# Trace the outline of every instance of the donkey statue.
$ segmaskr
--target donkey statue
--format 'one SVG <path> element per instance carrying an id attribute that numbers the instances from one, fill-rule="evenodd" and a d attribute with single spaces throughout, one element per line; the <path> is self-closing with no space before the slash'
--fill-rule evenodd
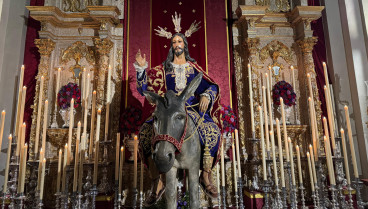
<path id="1" fill-rule="evenodd" d="M 156 104 L 156 108 L 153 114 L 154 121 L 153 125 L 155 136 L 152 142 L 153 149 L 152 156 L 158 171 L 166 174 L 166 187 L 165 196 L 167 205 L 167 209 L 172 209 L 177 207 L 177 169 L 188 169 L 189 175 L 190 209 L 199 209 L 199 172 L 201 160 L 201 146 L 198 132 L 195 124 L 187 114 L 185 103 L 194 93 L 198 87 L 202 79 L 202 73 L 199 73 L 178 97 L 173 91 L 168 91 L 163 98 L 155 93 L 146 91 L 144 94 L 148 100 Z"/>

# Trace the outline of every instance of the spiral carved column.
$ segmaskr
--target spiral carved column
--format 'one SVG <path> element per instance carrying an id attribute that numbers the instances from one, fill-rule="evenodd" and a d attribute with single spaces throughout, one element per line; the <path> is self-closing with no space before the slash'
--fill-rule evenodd
<path id="1" fill-rule="evenodd" d="M 50 58 L 51 54 L 55 47 L 55 42 L 50 39 L 36 39 L 35 42 L 41 56 L 40 63 L 38 67 L 38 73 L 36 77 L 37 82 L 36 82 L 34 102 L 33 106 L 33 110 L 37 110 L 38 108 L 39 92 L 40 86 L 41 76 L 44 76 L 44 83 L 42 97 L 44 102 L 47 98 L 46 99 L 47 91 L 47 85 L 50 78 L 49 76 L 50 62 L 51 62 Z M 33 111 L 30 137 L 29 150 L 30 159 L 34 159 L 34 142 L 36 134 L 37 111 Z M 41 116 L 42 115 L 43 115 L 44 108 L 42 108 Z"/>

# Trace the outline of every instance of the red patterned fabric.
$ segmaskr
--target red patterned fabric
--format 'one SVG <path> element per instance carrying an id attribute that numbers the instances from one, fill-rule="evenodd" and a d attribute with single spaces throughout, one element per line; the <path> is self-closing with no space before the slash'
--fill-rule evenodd
<path id="1" fill-rule="evenodd" d="M 31 117 L 34 110 L 30 107 L 33 105 L 34 101 L 36 82 L 35 78 L 38 73 L 38 67 L 40 60 L 40 55 L 37 48 L 34 43 L 35 39 L 39 38 L 38 32 L 41 28 L 40 22 L 37 21 L 30 17 L 28 19 L 25 45 L 24 60 L 25 69 L 24 74 L 24 80 L 23 85 L 27 87 L 26 99 L 25 106 L 24 117 L 23 119 L 27 125 L 26 136 L 26 142 L 28 142 L 31 128 L 32 119 Z M 44 6 L 44 0 L 31 0 L 30 6 Z"/>

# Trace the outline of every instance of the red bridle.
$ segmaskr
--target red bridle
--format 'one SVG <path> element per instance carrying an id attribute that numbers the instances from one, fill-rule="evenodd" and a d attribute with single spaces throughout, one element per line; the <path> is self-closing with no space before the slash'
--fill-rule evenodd
<path id="1" fill-rule="evenodd" d="M 184 132 L 182 136 L 181 137 L 180 141 L 178 141 L 173 137 L 169 135 L 161 134 L 163 135 L 156 135 L 153 139 L 151 143 L 151 144 L 154 149 L 155 144 L 159 141 L 167 141 L 171 143 L 175 146 L 179 153 L 181 152 L 182 144 L 183 144 L 185 139 L 187 126 L 188 120 L 188 114 L 186 114 L 186 119 L 184 128 Z"/>

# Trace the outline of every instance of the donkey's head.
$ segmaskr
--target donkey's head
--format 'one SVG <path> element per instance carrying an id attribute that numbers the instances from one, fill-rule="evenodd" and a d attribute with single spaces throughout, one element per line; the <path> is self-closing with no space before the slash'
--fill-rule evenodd
<path id="1" fill-rule="evenodd" d="M 152 144 L 154 150 L 153 153 L 153 159 L 158 169 L 161 173 L 166 173 L 172 168 L 175 158 L 175 153 L 177 150 L 177 144 L 179 144 L 185 131 L 187 124 L 187 120 L 188 120 L 185 106 L 185 102 L 192 96 L 202 80 L 202 73 L 199 73 L 183 91 L 178 97 L 177 95 L 171 90 L 166 93 L 164 97 L 162 97 L 155 93 L 147 91 L 143 93 L 149 101 L 156 103 L 156 109 L 153 115 L 153 126 L 155 134 L 155 139 L 159 138 L 161 139 L 153 141 L 157 143 Z"/>

